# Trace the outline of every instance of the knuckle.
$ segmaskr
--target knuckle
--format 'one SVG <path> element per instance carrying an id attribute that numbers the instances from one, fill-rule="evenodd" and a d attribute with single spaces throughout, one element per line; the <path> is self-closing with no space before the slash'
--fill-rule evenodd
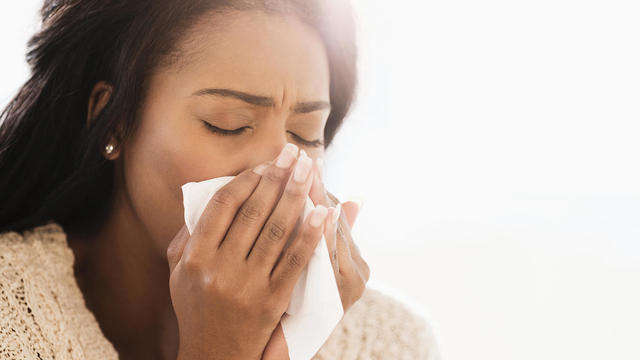
<path id="1" fill-rule="evenodd" d="M 252 297 L 248 292 L 241 289 L 237 289 L 229 294 L 232 300 L 232 302 L 237 308 L 241 309 L 245 312 L 249 313 L 256 310 L 253 302 Z"/>
<path id="2" fill-rule="evenodd" d="M 235 202 L 234 198 L 235 196 L 232 190 L 226 187 L 222 187 L 212 196 L 211 200 L 214 206 L 219 207 L 225 208 L 232 207 Z"/>
<path id="3" fill-rule="evenodd" d="M 289 268 L 295 268 L 300 266 L 305 262 L 305 258 L 302 254 L 290 252 L 286 254 L 285 259 L 286 263 Z"/>
<path id="4" fill-rule="evenodd" d="M 286 232 L 286 226 L 280 223 L 275 222 L 271 221 L 268 226 L 266 235 L 267 239 L 271 242 L 277 242 L 281 241 L 284 237 Z"/>
<path id="5" fill-rule="evenodd" d="M 263 212 L 260 207 L 254 204 L 244 204 L 240 210 L 240 218 L 246 223 L 253 223 L 259 220 Z"/>
<path id="6" fill-rule="evenodd" d="M 235 305 L 238 304 L 237 296 L 238 292 L 232 287 L 235 285 L 228 281 L 222 276 L 200 276 L 201 282 L 206 294 L 214 298 L 225 299 L 229 302 Z"/>
<path id="7" fill-rule="evenodd" d="M 268 246 L 262 241 L 256 241 L 251 251 L 252 256 L 256 256 L 257 259 L 262 263 L 269 253 Z"/>
<path id="8" fill-rule="evenodd" d="M 286 196 L 295 199 L 299 199 L 305 197 L 306 195 L 304 186 L 296 184 L 294 184 L 291 182 L 285 187 L 285 191 L 284 191 Z"/>
<path id="9" fill-rule="evenodd" d="M 210 238 L 211 236 L 210 232 L 210 228 L 208 224 L 208 220 L 205 216 L 201 216 L 197 223 L 193 232 L 193 233 L 203 237 L 206 238 Z"/>
<path id="10" fill-rule="evenodd" d="M 186 274 L 193 275 L 200 275 L 203 269 L 201 261 L 195 256 L 191 253 L 183 255 L 181 260 L 183 268 Z"/>
<path id="11" fill-rule="evenodd" d="M 272 183 L 275 183 L 280 184 L 283 180 L 285 176 L 286 172 L 282 171 L 274 166 L 270 166 L 264 173 L 262 177 L 264 179 Z"/>
<path id="12" fill-rule="evenodd" d="M 302 239 L 301 238 L 302 242 L 305 246 L 313 247 L 316 243 L 321 237 L 322 236 L 321 227 L 316 228 L 312 228 L 310 227 L 301 235 Z"/>

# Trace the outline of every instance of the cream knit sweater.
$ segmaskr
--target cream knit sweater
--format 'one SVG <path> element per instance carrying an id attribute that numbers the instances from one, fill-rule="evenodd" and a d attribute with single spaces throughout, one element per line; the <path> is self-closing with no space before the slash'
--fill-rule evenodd
<path id="1" fill-rule="evenodd" d="M 66 235 L 59 224 L 51 222 L 45 225 L 35 227 L 20 234 L 12 231 L 0 234 L 0 359 L 72 359 L 101 360 L 118 359 L 118 355 L 111 343 L 103 334 L 93 314 L 85 305 L 83 295 L 78 286 L 73 271 L 74 256 L 67 243 Z M 411 311 L 400 302 L 374 289 L 367 288 L 362 296 L 345 314 L 338 326 L 313 359 L 423 359 L 434 360 L 440 357 L 432 330 L 423 318 Z"/>

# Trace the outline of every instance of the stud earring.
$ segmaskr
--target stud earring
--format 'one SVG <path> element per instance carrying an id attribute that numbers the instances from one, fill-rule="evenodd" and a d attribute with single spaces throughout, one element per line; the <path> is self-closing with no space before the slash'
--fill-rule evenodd
<path id="1" fill-rule="evenodd" d="M 111 144 L 109 144 L 105 147 L 105 151 L 107 155 L 109 155 L 113 152 L 114 148 L 115 147 Z"/>

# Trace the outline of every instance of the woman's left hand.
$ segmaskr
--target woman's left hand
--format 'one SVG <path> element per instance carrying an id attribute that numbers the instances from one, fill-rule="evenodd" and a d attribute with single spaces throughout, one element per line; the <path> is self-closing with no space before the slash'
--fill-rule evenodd
<path id="1" fill-rule="evenodd" d="M 322 168 L 314 172 L 315 176 L 309 195 L 315 205 L 321 204 L 330 208 L 327 218 L 324 233 L 330 257 L 345 313 L 363 294 L 370 276 L 370 269 L 367 263 L 362 257 L 358 247 L 353 240 L 351 232 L 360 208 L 359 204 L 354 201 L 341 202 L 332 194 L 325 190 L 322 180 Z M 337 219 L 334 224 L 331 219 Z"/>
<path id="2" fill-rule="evenodd" d="M 362 295 L 370 276 L 369 266 L 361 256 L 360 252 L 351 235 L 351 231 L 361 206 L 353 201 L 340 202 L 334 195 L 325 190 L 322 180 L 322 169 L 318 169 L 315 161 L 316 171 L 313 172 L 314 178 L 309 195 L 315 205 L 322 204 L 330 209 L 326 219 L 325 231 L 324 235 L 327 243 L 328 249 L 343 307 L 345 313 Z M 280 323 L 279 323 L 265 349 L 262 360 L 289 360 L 288 349 Z M 335 224 L 331 219 L 336 219 Z"/>

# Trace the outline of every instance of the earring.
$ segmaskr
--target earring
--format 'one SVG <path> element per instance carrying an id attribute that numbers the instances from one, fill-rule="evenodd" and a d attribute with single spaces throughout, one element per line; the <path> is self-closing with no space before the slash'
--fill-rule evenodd
<path id="1" fill-rule="evenodd" d="M 109 144 L 105 147 L 105 151 L 107 155 L 109 155 L 113 152 L 114 148 L 115 147 L 111 144 Z"/>

